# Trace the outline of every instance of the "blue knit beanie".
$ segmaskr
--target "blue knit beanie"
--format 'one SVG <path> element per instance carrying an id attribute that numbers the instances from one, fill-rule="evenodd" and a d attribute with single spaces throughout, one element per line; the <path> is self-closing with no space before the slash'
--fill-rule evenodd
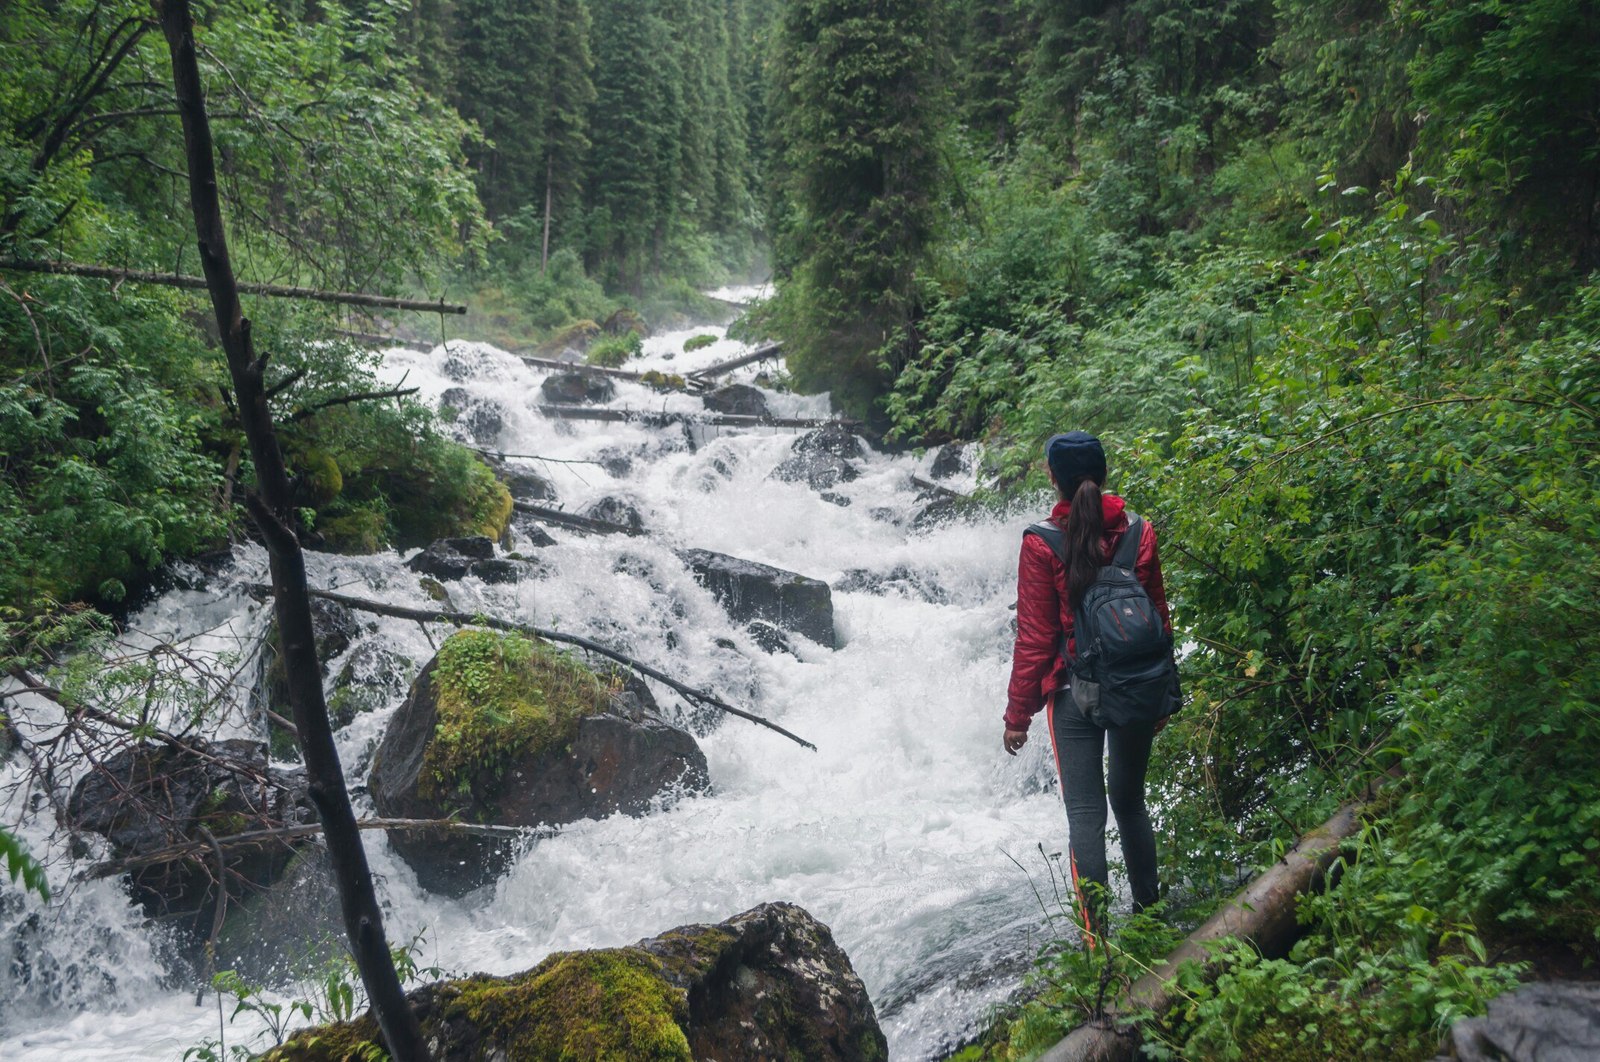
<path id="1" fill-rule="evenodd" d="M 1058 484 L 1064 489 L 1070 488 L 1083 477 L 1090 477 L 1103 484 L 1107 470 L 1105 453 L 1099 439 L 1083 431 L 1073 431 L 1052 436 L 1045 445 L 1046 460 Z"/>

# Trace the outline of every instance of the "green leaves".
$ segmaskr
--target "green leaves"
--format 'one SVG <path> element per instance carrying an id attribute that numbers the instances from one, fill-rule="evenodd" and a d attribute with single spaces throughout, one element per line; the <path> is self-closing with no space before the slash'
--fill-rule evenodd
<path id="1" fill-rule="evenodd" d="M 50 888 L 43 868 L 30 854 L 20 840 L 4 827 L 0 825 L 0 856 L 3 856 L 10 881 L 14 884 L 20 876 L 25 890 L 34 892 L 47 903 L 50 898 Z"/>

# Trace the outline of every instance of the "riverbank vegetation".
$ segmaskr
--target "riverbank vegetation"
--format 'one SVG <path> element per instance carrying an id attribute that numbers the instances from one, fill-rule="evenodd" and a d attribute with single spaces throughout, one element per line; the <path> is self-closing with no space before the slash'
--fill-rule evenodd
<path id="1" fill-rule="evenodd" d="M 1157 525 L 1184 638 L 1187 709 L 1161 738 L 1153 768 L 1174 924 L 1193 922 L 1342 801 L 1379 776 L 1392 776 L 1333 889 L 1302 904 L 1305 939 L 1281 960 L 1232 948 L 1216 985 L 1190 984 L 1190 1005 L 1147 1030 L 1158 1050 L 1185 1057 L 1287 1057 L 1322 1043 L 1424 1058 L 1445 1026 L 1515 977 L 1591 971 L 1600 951 L 1600 670 L 1600 136 L 1600 18 L 1583 2 L 1140 0 L 1094 6 L 975 0 L 940 5 L 760 0 L 473 0 L 419 5 L 259 2 L 208 9 L 199 33 L 234 259 L 243 279 L 335 289 L 460 295 L 477 335 L 512 347 L 632 312 L 710 311 L 695 289 L 774 264 L 778 293 L 744 327 L 786 342 L 793 378 L 907 444 L 981 439 L 1002 495 L 1039 489 L 1038 443 L 1060 427 L 1094 430 L 1116 453 L 1113 485 Z M 240 526 L 236 496 L 253 476 L 201 301 L 171 288 L 0 268 L 0 616 L 8 671 L 95 622 L 67 601 L 119 608 L 160 563 L 223 544 Z M 0 261 L 64 260 L 195 274 L 183 155 L 164 48 L 137 0 L 21 0 L 0 10 Z M 371 360 L 339 334 L 399 329 L 433 339 L 440 320 L 403 323 L 247 296 L 307 531 L 332 548 L 368 550 L 505 524 L 507 499 L 484 468 L 402 393 L 379 397 Z M 1024 1058 L 1080 1019 L 1106 966 L 1052 950 L 1030 1001 L 998 1016 L 977 1055 Z M 1167 936 L 1136 923 L 1109 976 L 1134 975 Z M 623 333 L 596 360 L 633 349 Z"/>
<path id="2" fill-rule="evenodd" d="M 1600 296 L 1597 267 L 1596 18 L 1586 5 L 1135 2 L 1095 7 L 974 2 L 947 37 L 917 22 L 897 102 L 940 133 L 937 165 L 915 168 L 899 144 L 865 145 L 851 137 L 854 100 L 809 96 L 799 68 L 777 124 L 799 185 L 830 173 L 822 144 L 884 178 L 866 207 L 793 198 L 778 247 L 779 294 L 764 323 L 817 359 L 811 368 L 906 440 L 983 439 L 1006 492 L 1043 486 L 1037 446 L 1054 430 L 1088 428 L 1117 455 L 1112 484 L 1160 526 L 1170 592 L 1186 640 L 1186 710 L 1160 740 L 1152 770 L 1174 922 L 1189 925 L 1369 781 L 1397 776 L 1349 851 L 1339 886 L 1300 905 L 1306 938 L 1282 960 L 1232 948 L 1216 985 L 1189 984 L 1189 1005 L 1147 1030 L 1157 1052 L 1184 1057 L 1429 1057 L 1445 1027 L 1516 977 L 1589 971 L 1600 954 L 1600 785 L 1588 751 L 1600 733 L 1600 525 Z M 1057 955 L 1043 959 L 1036 1000 L 1000 1016 L 977 1056 L 1028 1058 L 1092 1010 L 1104 963 Z M 899 322 L 851 345 L 825 329 L 831 299 L 872 299 L 845 285 L 814 298 L 826 254 L 873 254 Z M 842 219 L 914 207 L 923 239 L 821 251 L 808 241 L 860 235 Z M 1111 977 L 1135 976 L 1155 952 L 1132 946 Z M 831 33 L 849 33 L 868 13 L 833 4 Z M 863 402 L 855 366 L 877 363 L 876 395 Z M 784 41 L 802 51 L 818 30 L 789 21 Z"/>

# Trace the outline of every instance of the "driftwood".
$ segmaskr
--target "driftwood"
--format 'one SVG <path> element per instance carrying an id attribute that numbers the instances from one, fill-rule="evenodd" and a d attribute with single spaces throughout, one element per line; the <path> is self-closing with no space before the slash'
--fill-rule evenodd
<path id="1" fill-rule="evenodd" d="M 1128 989 L 1120 1010 L 1164 1015 L 1181 1002 L 1181 994 L 1170 984 L 1180 964 L 1198 962 L 1210 977 L 1215 974 L 1215 960 L 1207 945 L 1231 937 L 1250 941 L 1266 957 L 1284 956 L 1302 933 L 1296 918 L 1297 898 L 1337 880 L 1339 846 L 1359 830 L 1360 816 L 1389 775 L 1370 788 L 1363 798 L 1340 807 L 1324 824 L 1304 835 L 1282 859 L 1260 875 Z M 1038 1062 L 1131 1062 L 1138 1057 L 1140 1039 L 1136 1027 L 1119 1023 L 1114 1012 L 1104 1019 L 1079 1026 L 1041 1056 Z"/>
<path id="2" fill-rule="evenodd" d="M 545 521 L 562 525 L 579 531 L 598 534 L 619 534 L 634 536 L 644 533 L 627 526 L 568 513 L 563 511 L 531 503 L 518 501 L 514 503 L 515 511 L 526 513 Z"/>
<path id="3" fill-rule="evenodd" d="M 268 354 L 257 356 L 250 322 L 243 314 L 240 287 L 231 263 L 215 165 L 215 149 L 205 104 L 190 0 L 152 0 L 171 58 L 174 95 L 181 122 L 197 248 L 228 368 L 237 412 L 255 470 L 256 487 L 245 497 L 246 506 L 263 539 L 268 554 L 273 602 L 288 683 L 288 697 L 306 770 L 307 792 L 323 823 L 346 935 L 388 1054 L 398 1062 L 428 1062 L 432 1055 L 400 984 L 333 736 L 324 696 L 312 622 L 304 558 L 295 530 L 299 523 L 265 384 Z"/>
<path id="4" fill-rule="evenodd" d="M 770 342 L 755 348 L 740 356 L 693 371 L 687 375 L 702 380 L 709 381 L 734 369 L 761 361 L 775 358 L 781 355 L 782 346 L 781 342 Z"/>
<path id="5" fill-rule="evenodd" d="M 466 314 L 467 306 L 361 293 L 338 292 L 304 287 L 260 283 L 238 282 L 236 286 L 239 293 L 320 302 L 457 315 Z M 54 260 L 0 260 L 0 270 L 71 275 L 122 282 L 143 283 L 188 289 L 203 290 L 207 288 L 207 278 L 194 276 Z"/>
<path id="6" fill-rule="evenodd" d="M 321 823 L 308 823 L 291 826 L 255 830 L 219 837 L 207 836 L 201 839 L 172 845 L 136 856 L 100 862 L 88 867 L 83 876 L 90 880 L 110 877 L 136 870 L 199 857 L 209 851 L 214 852 L 221 865 L 223 850 L 259 847 L 322 834 Z M 527 828 L 467 823 L 449 819 L 377 819 L 357 820 L 356 830 L 393 830 L 413 832 L 456 833 L 508 839 L 553 837 L 557 831 L 551 828 Z"/>
<path id="7" fill-rule="evenodd" d="M 857 422 L 841 418 L 793 418 L 728 414 L 710 414 L 702 415 L 621 409 L 549 405 L 540 405 L 535 408 L 543 416 L 558 419 L 640 423 L 652 427 L 663 427 L 675 424 L 701 425 L 724 427 L 776 427 L 813 429 L 836 423 L 855 428 Z"/>
<path id="8" fill-rule="evenodd" d="M 685 697 L 770 729 L 813 751 L 817 749 L 815 745 L 767 719 L 728 704 L 706 691 L 689 686 L 645 663 L 584 637 L 487 616 L 453 611 L 409 608 L 326 591 L 310 590 L 310 596 L 330 601 L 355 610 L 419 622 L 445 622 L 460 626 L 482 626 L 500 630 L 530 634 L 545 640 L 574 645 L 622 664 L 644 676 L 657 680 Z M 263 593 L 267 588 L 258 584 L 251 589 Z"/>

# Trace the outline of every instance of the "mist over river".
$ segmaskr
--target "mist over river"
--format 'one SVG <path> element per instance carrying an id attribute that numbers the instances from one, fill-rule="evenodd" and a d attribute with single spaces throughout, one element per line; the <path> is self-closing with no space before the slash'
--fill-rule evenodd
<path id="1" fill-rule="evenodd" d="M 547 372 L 488 345 L 454 342 L 427 352 L 393 348 L 382 359 L 385 384 L 416 386 L 431 404 L 453 387 L 467 391 L 467 410 L 493 408 L 502 421 L 494 449 L 572 462 L 609 457 L 608 466 L 511 458 L 553 481 L 562 507 L 573 512 L 603 495 L 623 495 L 643 514 L 647 536 L 585 536 L 551 526 L 556 543 L 537 552 L 552 574 L 507 585 L 450 583 L 454 607 L 591 636 L 816 742 L 817 753 L 736 718 L 708 721 L 663 686 L 652 686 L 667 715 L 695 728 L 708 760 L 713 791 L 634 817 L 577 822 L 533 844 L 499 883 L 457 902 L 422 890 L 379 832 L 364 834 L 393 940 L 426 931 L 422 958 L 453 972 L 526 970 L 554 951 L 625 944 L 688 922 L 717 922 L 769 899 L 795 902 L 829 925 L 870 992 L 895 1059 L 937 1058 L 976 1031 L 988 1008 L 1013 994 L 1048 928 L 1028 874 L 1049 900 L 1047 854 L 1061 851 L 1067 833 L 1042 730 L 1015 761 L 1003 754 L 1000 737 L 1018 538 L 1034 509 L 915 528 L 916 474 L 927 478 L 931 456 L 866 454 L 859 479 L 833 487 L 836 498 L 768 476 L 790 454 L 798 429 L 653 427 L 547 419 L 536 411 Z M 219 1032 L 217 998 L 167 976 L 155 935 L 115 881 L 61 882 L 51 906 L 7 892 L 0 923 L 10 954 L 0 973 L 0 1059 L 14 1061 L 180 1059 L 185 1048 Z M 835 583 L 853 569 L 898 576 L 874 591 L 834 589 L 837 650 L 793 637 L 796 656 L 765 652 L 695 581 L 673 550 L 707 548 Z M 233 565 L 200 590 L 172 590 L 132 617 L 136 637 L 171 640 L 201 658 L 252 651 L 266 625 L 266 610 L 240 588 L 265 574 L 264 552 L 240 545 Z M 366 556 L 308 555 L 313 586 L 397 604 L 434 607 L 399 553 Z M 735 356 L 744 348 L 727 338 L 685 355 L 683 342 L 704 328 L 656 335 L 628 368 L 681 373 Z M 374 639 L 421 665 L 446 631 L 363 615 L 364 632 L 349 652 Z M 396 699 L 337 734 L 351 786 L 360 787 Z M 702 413 L 701 399 L 619 380 L 610 408 Z M 767 392 L 773 414 L 826 417 L 827 399 Z M 35 852 L 47 850 L 48 810 L 23 830 Z M 261 736 L 243 710 L 223 726 L 220 736 Z M 261 1031 L 246 1014 L 227 1028 L 230 1045 Z M 753 364 L 731 376 L 749 382 L 764 367 Z M 971 471 L 943 482 L 970 490 Z M 357 813 L 372 815 L 370 800 L 358 789 Z"/>

